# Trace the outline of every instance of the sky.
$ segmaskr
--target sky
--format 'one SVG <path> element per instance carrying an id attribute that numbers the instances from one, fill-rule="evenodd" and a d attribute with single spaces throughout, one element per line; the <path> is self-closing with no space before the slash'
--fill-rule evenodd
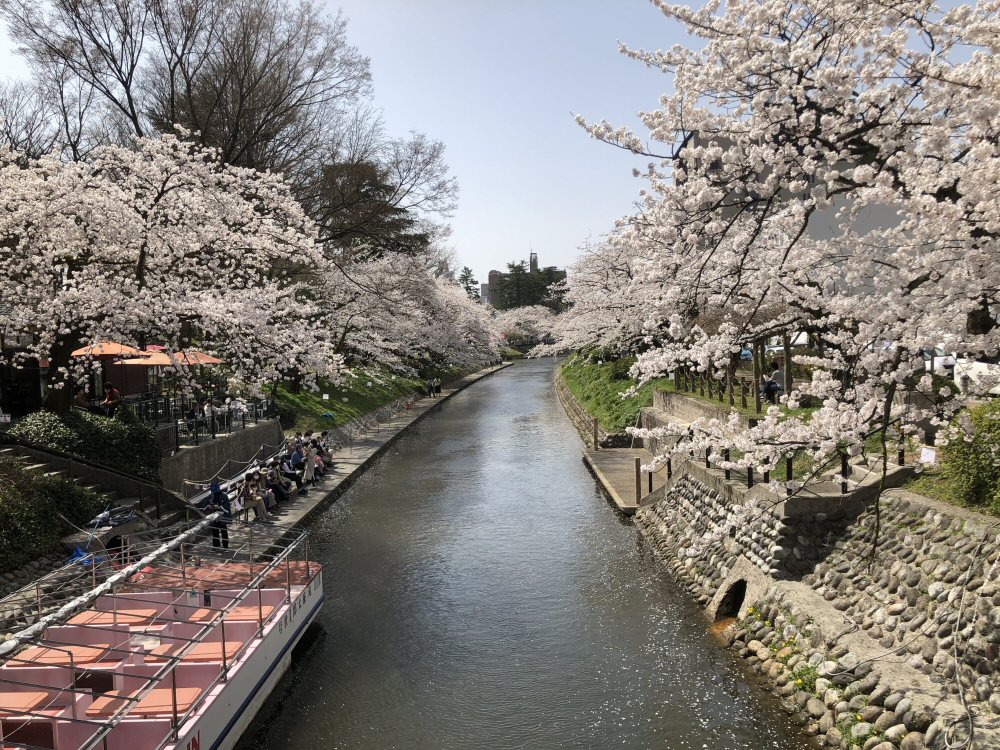
<path id="1" fill-rule="evenodd" d="M 581 243 L 606 233 L 617 218 L 629 213 L 643 184 L 631 172 L 646 162 L 614 147 L 595 141 L 575 121 L 574 116 L 638 126 L 637 113 L 657 107 L 659 96 L 669 89 L 669 78 L 618 53 L 619 40 L 632 47 L 663 49 L 683 40 L 683 33 L 646 0 L 343 0 L 337 5 L 349 19 L 348 37 L 371 61 L 376 100 L 391 131 L 402 134 L 415 129 L 445 143 L 448 163 L 461 191 L 450 240 L 461 265 L 469 265 L 483 283 L 490 268 L 503 270 L 508 261 L 525 259 L 533 248 L 541 265 L 567 266 L 578 255 Z"/>
<path id="2" fill-rule="evenodd" d="M 684 31 L 668 20 L 647 0 L 343 0 L 327 3 L 331 14 L 341 10 L 348 19 L 348 39 L 371 60 L 375 100 L 392 135 L 418 131 L 446 144 L 446 159 L 461 188 L 456 212 L 450 220 L 453 231 L 448 243 L 456 252 L 458 266 L 469 265 L 483 283 L 490 268 L 503 270 L 508 261 L 526 260 L 531 249 L 538 253 L 540 265 L 568 266 L 578 254 L 581 244 L 608 232 L 617 218 L 629 213 L 643 184 L 631 172 L 646 161 L 593 139 L 575 123 L 574 115 L 639 127 L 637 112 L 655 109 L 660 95 L 669 90 L 669 78 L 619 54 L 618 41 L 637 48 L 662 49 L 685 41 Z M 0 64 L 5 77 L 27 74 L 4 32 L 0 38 Z"/>

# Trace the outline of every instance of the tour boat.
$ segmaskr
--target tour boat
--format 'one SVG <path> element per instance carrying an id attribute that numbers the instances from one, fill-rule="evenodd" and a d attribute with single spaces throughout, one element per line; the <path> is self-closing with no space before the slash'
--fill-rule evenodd
<path id="1" fill-rule="evenodd" d="M 50 750 L 226 750 L 234 746 L 290 663 L 292 650 L 324 604 L 322 569 L 308 558 L 307 540 L 301 532 L 288 544 L 247 537 L 247 526 L 233 526 L 230 550 L 212 547 L 209 540 L 211 517 L 188 528 L 172 539 L 132 543 L 73 561 L 58 579 L 58 591 L 72 591 L 72 599 L 58 598 L 51 585 L 36 584 L 36 598 L 22 590 L 22 603 L 38 612 L 37 621 L 0 642 L 0 748 L 46 748 Z"/>

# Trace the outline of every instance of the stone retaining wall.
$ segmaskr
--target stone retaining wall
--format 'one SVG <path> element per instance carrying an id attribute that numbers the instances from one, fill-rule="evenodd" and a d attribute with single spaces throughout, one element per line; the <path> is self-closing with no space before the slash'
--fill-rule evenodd
<path id="1" fill-rule="evenodd" d="M 653 395 L 653 407 L 669 413 L 676 418 L 684 421 L 691 422 L 699 418 L 714 419 L 727 419 L 730 409 L 728 402 L 715 404 L 671 390 L 656 389 Z"/>
<path id="2" fill-rule="evenodd" d="M 738 606 L 738 625 L 728 635 L 734 648 L 784 699 L 787 710 L 826 745 L 851 750 L 917 750 L 922 747 L 943 748 L 946 728 L 961 729 L 966 719 L 956 694 L 960 689 L 978 717 L 975 748 L 1000 747 L 1000 590 L 996 575 L 1000 562 L 1000 541 L 995 520 L 945 506 L 899 491 L 886 492 L 880 504 L 837 510 L 796 498 L 765 500 L 766 487 L 750 490 L 720 479 L 719 473 L 688 461 L 678 466 L 661 500 L 640 509 L 633 519 L 666 569 L 711 615 L 726 614 L 737 580 L 747 592 Z M 874 564 L 869 564 L 876 523 L 881 524 Z"/>
<path id="3" fill-rule="evenodd" d="M 186 481 L 207 479 L 213 476 L 231 461 L 245 464 L 249 460 L 260 457 L 261 445 L 279 446 L 285 438 L 278 419 L 270 419 L 237 432 L 204 442 L 196 446 L 185 446 L 172 456 L 161 459 L 160 475 L 163 485 L 172 491 L 184 494 Z"/>
<path id="4" fill-rule="evenodd" d="M 1000 553 L 999 521 L 952 509 L 948 511 L 929 506 L 925 500 L 908 492 L 889 491 L 882 499 L 880 512 L 871 507 L 836 542 L 829 554 L 802 579 L 885 649 L 901 649 L 909 666 L 948 681 L 949 690 L 956 691 L 956 667 L 968 702 L 988 702 L 990 711 L 1000 713 L 1000 588 L 997 575 Z M 876 556 L 871 558 L 876 527 L 880 525 Z M 956 646 L 960 657 L 957 666 L 954 656 Z"/>

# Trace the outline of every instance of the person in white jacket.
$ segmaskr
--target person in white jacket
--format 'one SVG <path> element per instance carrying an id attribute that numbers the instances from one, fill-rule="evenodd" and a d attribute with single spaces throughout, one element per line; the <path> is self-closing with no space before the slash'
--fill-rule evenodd
<path id="1" fill-rule="evenodd" d="M 304 485 L 315 483 L 315 469 L 316 465 L 315 456 L 315 451 L 311 445 L 307 444 L 303 447 L 304 457 L 304 464 L 302 480 Z"/>

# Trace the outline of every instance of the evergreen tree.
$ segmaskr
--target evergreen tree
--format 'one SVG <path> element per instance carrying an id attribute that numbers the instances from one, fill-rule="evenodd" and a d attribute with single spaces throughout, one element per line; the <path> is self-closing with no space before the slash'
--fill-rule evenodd
<path id="1" fill-rule="evenodd" d="M 458 283 L 470 298 L 479 301 L 481 296 L 479 289 L 479 282 L 474 276 L 472 269 L 467 266 L 463 266 L 458 277 Z"/>

